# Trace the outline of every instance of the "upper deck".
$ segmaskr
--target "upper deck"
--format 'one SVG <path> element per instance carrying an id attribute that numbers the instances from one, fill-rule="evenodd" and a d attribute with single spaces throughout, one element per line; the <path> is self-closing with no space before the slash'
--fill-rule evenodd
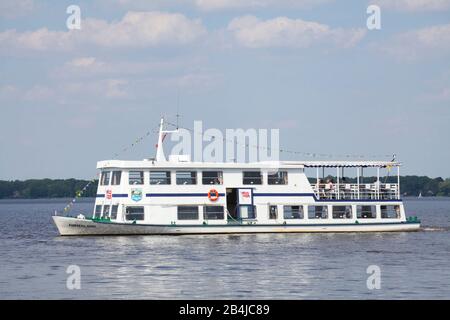
<path id="1" fill-rule="evenodd" d="M 201 178 L 205 171 L 215 171 L 220 179 L 216 181 L 207 180 L 206 185 L 223 185 L 223 187 L 243 187 L 251 185 L 268 193 L 274 185 L 285 185 L 283 192 L 302 193 L 313 194 L 316 200 L 396 200 L 400 199 L 399 173 L 395 182 L 395 176 L 388 181 L 381 182 L 380 169 L 386 168 L 390 171 L 394 167 L 399 168 L 401 164 L 397 162 L 374 161 L 298 161 L 263 162 L 243 163 L 228 162 L 224 163 L 180 161 L 157 161 L 153 159 L 145 159 L 141 161 L 106 160 L 98 162 L 97 168 L 103 171 L 124 171 L 126 178 L 130 173 L 141 174 L 148 181 L 150 186 L 155 184 L 147 173 L 152 171 L 156 173 L 165 171 L 172 182 L 164 187 L 177 186 L 173 191 L 187 188 L 193 191 L 200 190 L 203 183 Z M 374 168 L 378 171 L 376 181 L 364 181 L 361 175 L 365 168 Z M 320 170 L 335 168 L 336 172 L 334 177 L 325 181 L 324 173 L 320 179 Z M 187 173 L 195 175 L 195 184 L 191 181 L 179 183 L 180 179 L 187 179 L 178 177 L 179 172 L 182 175 Z M 250 178 L 245 177 L 247 172 L 260 172 L 260 181 L 254 181 Z M 316 178 L 306 177 L 305 169 L 316 169 Z M 344 169 L 353 170 L 354 178 L 345 178 Z M 156 177 L 158 185 L 160 177 Z M 269 180 L 276 181 L 272 185 Z"/>
<path id="2" fill-rule="evenodd" d="M 111 169 L 116 168 L 127 169 L 174 168 L 212 169 L 264 169 L 268 170 L 275 169 L 287 169 L 320 168 L 377 168 L 398 167 L 402 164 L 398 162 L 376 161 L 290 161 L 278 161 L 256 162 L 246 163 L 224 162 L 205 162 L 179 161 L 175 160 L 167 161 L 157 161 L 154 159 L 145 159 L 140 161 L 118 160 L 105 160 L 97 162 L 97 169 Z"/>

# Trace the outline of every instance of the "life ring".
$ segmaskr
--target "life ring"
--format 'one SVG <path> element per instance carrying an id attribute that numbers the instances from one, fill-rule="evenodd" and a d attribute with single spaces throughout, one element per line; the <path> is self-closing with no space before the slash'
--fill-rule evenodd
<path id="1" fill-rule="evenodd" d="M 213 189 L 210 189 L 208 193 L 208 197 L 210 201 L 217 201 L 219 198 L 219 194 L 217 190 Z"/>

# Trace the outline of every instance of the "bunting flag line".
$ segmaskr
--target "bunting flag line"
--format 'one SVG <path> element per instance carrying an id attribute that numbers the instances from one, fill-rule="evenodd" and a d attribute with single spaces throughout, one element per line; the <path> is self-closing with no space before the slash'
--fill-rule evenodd
<path id="1" fill-rule="evenodd" d="M 347 159 L 351 158 L 355 159 L 376 158 L 389 158 L 394 156 L 392 154 L 374 155 L 376 154 L 371 155 L 351 154 L 336 154 L 316 153 L 304 152 L 285 149 L 284 148 L 277 150 L 281 153 L 293 154 L 297 155 L 301 155 L 314 158 L 347 158 Z M 268 147 L 262 147 L 258 145 L 252 145 L 248 143 L 242 144 L 237 143 L 237 141 L 230 139 L 222 138 L 223 142 L 230 142 L 237 145 L 242 145 L 248 148 L 250 147 L 253 148 L 266 150 L 271 152 L 272 148 Z M 181 128 L 187 130 L 192 133 L 201 135 L 212 139 L 216 139 L 216 137 L 211 135 L 206 135 L 202 132 L 197 132 L 192 129 L 179 126 L 170 122 L 164 122 L 173 127 Z M 395 154 L 394 157 L 395 160 Z"/>
<path id="2" fill-rule="evenodd" d="M 113 159 L 116 159 L 121 153 L 125 153 L 126 152 L 137 145 L 141 142 L 152 133 L 159 132 L 154 128 L 148 131 L 142 136 L 134 140 L 134 142 L 130 145 L 126 147 L 122 148 L 121 152 L 118 152 L 114 153 L 114 155 Z M 78 198 L 82 197 L 87 188 L 97 179 L 93 178 L 85 185 L 82 189 L 75 192 L 75 196 L 63 209 L 64 213 L 68 213 L 71 209 L 73 204 L 77 201 Z M 159 128 L 159 124 L 158 126 L 156 128 Z M 163 140 L 165 137 L 164 135 Z"/>

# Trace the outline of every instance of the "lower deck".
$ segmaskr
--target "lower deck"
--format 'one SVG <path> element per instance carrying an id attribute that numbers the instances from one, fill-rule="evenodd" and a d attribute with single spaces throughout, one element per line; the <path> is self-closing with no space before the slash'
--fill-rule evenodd
<path id="1" fill-rule="evenodd" d="M 124 223 L 92 219 L 84 219 L 54 216 L 53 218 L 58 230 L 61 235 L 172 235 L 195 234 L 228 234 L 263 233 L 319 233 L 327 232 L 331 233 L 348 232 L 383 232 L 416 231 L 420 229 L 420 222 L 404 221 L 377 223 L 353 223 L 331 224 L 326 223 L 316 224 L 252 224 L 238 225 L 234 224 L 218 225 L 167 225 Z"/>
<path id="2" fill-rule="evenodd" d="M 173 205 L 138 205 L 134 204 L 110 205 L 96 205 L 93 219 L 100 221 L 109 221 L 121 223 L 173 225 L 261 225 L 332 224 L 379 223 L 384 223 L 406 221 L 405 211 L 402 202 L 388 203 L 362 203 L 358 204 L 352 203 L 291 203 L 287 204 L 279 203 L 269 203 L 233 206 L 209 203 L 200 205 L 185 204 Z"/>

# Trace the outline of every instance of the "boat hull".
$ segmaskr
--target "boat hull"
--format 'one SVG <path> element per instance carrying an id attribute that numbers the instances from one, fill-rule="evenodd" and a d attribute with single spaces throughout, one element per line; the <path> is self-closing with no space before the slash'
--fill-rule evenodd
<path id="1" fill-rule="evenodd" d="M 333 233 L 342 232 L 381 232 L 418 231 L 420 228 L 420 223 L 403 222 L 389 223 L 375 223 L 321 224 L 274 224 L 268 225 L 246 224 L 208 225 L 158 225 L 106 222 L 95 221 L 88 219 L 80 219 L 68 217 L 53 216 L 53 219 L 61 236 L 96 235 L 170 235 L 193 234 L 228 234 L 251 233 L 306 233 L 329 232 Z"/>

